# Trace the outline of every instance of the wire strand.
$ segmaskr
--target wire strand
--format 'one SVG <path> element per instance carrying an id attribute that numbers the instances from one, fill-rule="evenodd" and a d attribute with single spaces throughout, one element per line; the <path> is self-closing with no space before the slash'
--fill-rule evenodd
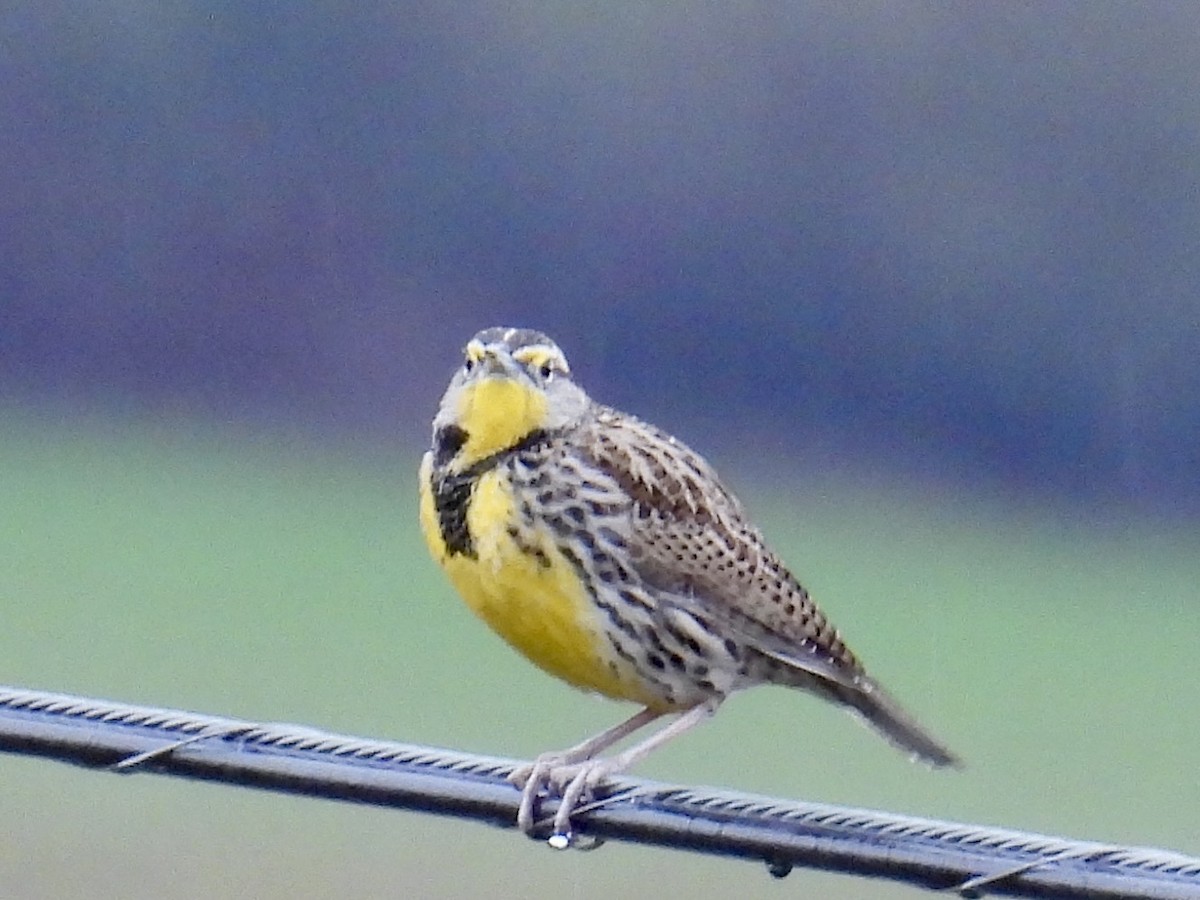
<path id="1" fill-rule="evenodd" d="M 776 877 L 800 866 L 893 880 L 973 898 L 988 894 L 1044 898 L 1145 898 L 1151 900 L 1199 900 L 1200 860 L 1163 850 L 1110 845 L 861 809 L 789 801 L 713 789 L 675 786 L 629 778 L 614 778 L 595 801 L 579 809 L 572 821 L 593 847 L 609 839 L 761 860 Z M 520 761 L 334 734 L 296 725 L 261 723 L 0 686 L 0 751 L 43 757 L 118 772 L 149 772 L 474 819 L 512 827 L 520 793 L 505 780 Z M 543 813 L 553 815 L 554 798 L 545 798 Z"/>

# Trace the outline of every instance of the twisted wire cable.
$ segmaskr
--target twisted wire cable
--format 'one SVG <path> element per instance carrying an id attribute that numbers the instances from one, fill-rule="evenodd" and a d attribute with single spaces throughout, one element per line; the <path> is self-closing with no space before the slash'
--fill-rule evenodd
<path id="1" fill-rule="evenodd" d="M 996 895 L 1049 898 L 1145 898 L 1149 900 L 1200 900 L 1200 859 L 1157 849 L 1119 846 L 823 804 L 795 802 L 705 788 L 672 786 L 638 779 L 615 778 L 573 820 L 594 847 L 605 840 L 622 840 L 763 861 L 773 875 L 782 876 L 798 866 L 894 880 L 969 897 Z M 37 756 L 118 772 L 149 772 L 468 818 L 510 827 L 514 823 L 520 793 L 505 780 L 520 761 L 334 734 L 294 725 L 254 722 L 0 686 L 0 751 Z M 554 798 L 545 798 L 543 814 L 553 815 Z M 540 837 L 549 837 L 549 818 Z"/>

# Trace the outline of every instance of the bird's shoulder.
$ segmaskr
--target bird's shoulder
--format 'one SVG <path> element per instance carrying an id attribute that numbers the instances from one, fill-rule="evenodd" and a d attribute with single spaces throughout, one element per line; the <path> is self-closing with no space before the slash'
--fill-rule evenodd
<path id="1" fill-rule="evenodd" d="M 579 435 L 582 448 L 594 465 L 616 481 L 633 502 L 645 512 L 680 521 L 735 523 L 744 519 L 745 513 L 742 504 L 724 485 L 714 469 L 700 454 L 666 431 L 633 415 L 603 405 L 595 405 Z"/>

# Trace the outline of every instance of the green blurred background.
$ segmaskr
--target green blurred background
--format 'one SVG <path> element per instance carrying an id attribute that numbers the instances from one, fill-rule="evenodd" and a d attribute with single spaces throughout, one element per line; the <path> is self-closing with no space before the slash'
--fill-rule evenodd
<path id="1" fill-rule="evenodd" d="M 543 328 L 559 340 L 592 395 L 667 427 L 710 457 L 874 672 L 968 763 L 963 773 L 927 773 L 840 713 L 802 695 L 769 688 L 732 699 L 712 723 L 648 760 L 638 775 L 1200 853 L 1200 526 L 1200 5 L 697 3 L 663 0 L 472 5 L 380 2 L 106 4 L 56 0 L 5 5 L 0 23 L 0 683 L 524 757 L 572 743 L 629 713 L 545 678 L 474 621 L 426 556 L 415 525 L 415 470 L 439 396 L 473 332 L 499 323 Z M 799 871 L 777 883 L 758 865 L 613 845 L 595 854 L 556 854 L 509 831 L 421 816 L 0 758 L 0 897 L 636 896 L 665 891 L 704 896 L 912 897 L 909 889 Z"/>
<path id="2" fill-rule="evenodd" d="M 564 746 L 626 714 L 626 708 L 574 693 L 526 665 L 469 615 L 424 554 L 415 523 L 413 473 L 420 447 L 333 445 L 183 422 L 50 421 L 9 413 L 0 443 L 5 559 L 0 585 L 8 625 L 0 634 L 0 671 L 9 683 L 513 756 Z M 1146 523 L 1114 525 L 1056 507 L 1002 504 L 909 483 L 880 484 L 790 468 L 786 479 L 743 484 L 751 508 L 876 672 L 969 762 L 965 772 L 936 773 L 917 768 L 846 716 L 800 694 L 770 688 L 735 697 L 712 723 L 650 759 L 639 775 L 1199 853 L 1195 638 L 1200 620 L 1193 594 L 1200 575 L 1193 532 Z M 8 757 L 0 765 L 3 797 L 0 888 L 8 896 L 628 896 L 664 889 L 721 894 L 913 897 L 917 891 L 797 871 L 777 885 L 760 865 L 612 845 L 595 854 L 558 854 L 512 833 L 461 822 L 142 776 L 123 778 Z"/>

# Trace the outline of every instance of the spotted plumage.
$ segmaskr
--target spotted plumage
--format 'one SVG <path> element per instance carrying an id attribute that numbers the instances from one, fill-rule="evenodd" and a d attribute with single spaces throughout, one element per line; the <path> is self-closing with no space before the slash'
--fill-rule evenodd
<path id="1" fill-rule="evenodd" d="M 901 749 L 933 765 L 953 764 L 954 756 L 922 730 L 869 676 L 804 588 L 795 579 L 706 461 L 677 439 L 634 417 L 596 403 L 572 380 L 564 354 L 546 335 L 531 330 L 496 328 L 480 332 L 467 346 L 464 365 L 453 377 L 435 420 L 433 445 L 421 465 L 422 527 L 431 551 L 473 610 L 514 647 L 548 672 L 586 690 L 642 704 L 642 713 L 564 753 L 545 755 L 516 778 L 524 790 L 519 824 L 530 831 L 538 793 L 548 785 L 563 791 L 553 833 L 568 843 L 570 811 L 587 789 L 708 716 L 734 691 L 766 682 L 802 688 L 855 711 Z M 668 713 L 680 716 L 668 726 L 616 757 L 599 758 L 598 753 L 640 727 Z"/>

